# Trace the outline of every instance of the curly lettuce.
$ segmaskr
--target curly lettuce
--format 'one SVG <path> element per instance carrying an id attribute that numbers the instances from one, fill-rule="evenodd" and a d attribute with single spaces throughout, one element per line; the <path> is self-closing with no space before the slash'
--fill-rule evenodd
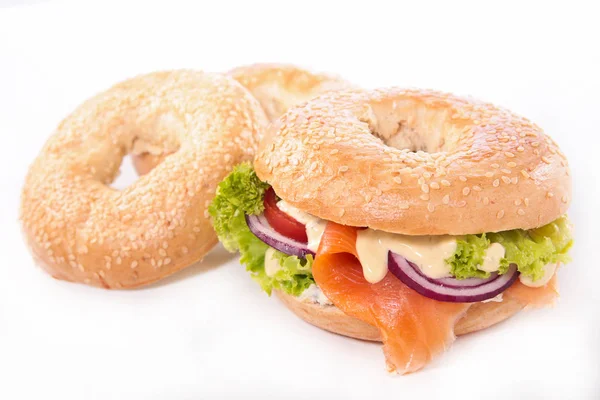
<path id="1" fill-rule="evenodd" d="M 451 266 L 451 274 L 458 279 L 474 278 L 484 278 L 489 277 L 490 273 L 477 268 L 483 263 L 486 251 L 490 244 L 490 240 L 484 235 L 468 235 L 463 239 L 457 240 L 457 248 L 454 254 L 445 261 Z"/>
<path id="2" fill-rule="evenodd" d="M 500 264 L 499 274 L 505 273 L 510 264 L 516 264 L 521 274 L 529 277 L 534 281 L 541 279 L 544 275 L 543 267 L 549 263 L 564 263 L 571 261 L 568 252 L 573 243 L 570 224 L 566 217 L 562 217 L 546 225 L 532 230 L 524 230 L 518 229 L 500 232 L 475 235 L 467 235 L 457 241 L 457 251 L 445 261 L 450 265 L 452 275 L 459 279 L 463 279 L 472 277 L 483 278 L 488 277 L 490 273 L 477 269 L 482 265 L 486 250 L 491 243 L 500 243 L 505 249 L 505 255 Z"/>
<path id="3" fill-rule="evenodd" d="M 273 276 L 266 275 L 264 263 L 266 250 L 270 247 L 252 234 L 247 225 L 245 218 L 245 214 L 260 214 L 264 211 L 263 200 L 265 191 L 269 188 L 268 184 L 260 181 L 249 163 L 244 163 L 237 166 L 218 186 L 216 195 L 208 209 L 211 216 L 213 225 L 219 239 L 227 250 L 231 252 L 239 251 L 241 256 L 240 261 L 251 274 L 252 278 L 259 283 L 263 290 L 270 295 L 273 289 L 281 290 L 291 295 L 298 296 L 315 281 L 312 276 L 312 256 L 302 259 L 279 252 L 274 253 L 279 262 L 280 268 Z"/>

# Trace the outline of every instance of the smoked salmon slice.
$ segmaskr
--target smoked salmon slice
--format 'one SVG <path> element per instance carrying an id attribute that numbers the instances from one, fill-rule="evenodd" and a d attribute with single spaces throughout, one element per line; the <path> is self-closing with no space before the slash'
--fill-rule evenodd
<path id="1" fill-rule="evenodd" d="M 455 339 L 454 328 L 456 323 L 466 312 L 471 304 L 442 302 L 425 297 L 412 290 L 389 272 L 382 281 L 372 284 L 365 280 L 356 252 L 357 228 L 340 225 L 332 222 L 328 222 L 319 247 L 313 267 L 313 275 L 316 283 L 327 297 L 343 312 L 378 328 L 381 334 L 388 371 L 403 374 L 414 372 L 422 368 L 435 357 L 447 349 Z M 517 281 L 503 294 L 515 299 L 525 305 L 537 307 L 551 303 L 557 298 L 556 275 L 546 286 L 539 288 L 528 287 Z"/>
<path id="2" fill-rule="evenodd" d="M 470 304 L 441 302 L 422 296 L 405 285 L 389 272 L 383 280 L 375 284 L 371 284 L 364 279 L 362 268 L 356 257 L 355 245 L 358 229 L 328 222 L 313 267 L 313 275 L 316 283 L 330 300 L 346 314 L 353 316 L 379 328 L 383 341 L 388 371 L 403 374 L 414 372 L 422 368 L 433 358 L 448 348 L 455 338 L 453 330 L 456 322 L 469 308 Z"/>

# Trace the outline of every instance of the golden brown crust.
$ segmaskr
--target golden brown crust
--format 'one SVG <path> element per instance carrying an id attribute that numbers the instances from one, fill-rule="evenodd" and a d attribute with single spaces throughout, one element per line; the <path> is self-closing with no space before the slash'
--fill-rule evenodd
<path id="1" fill-rule="evenodd" d="M 304 211 L 341 224 L 366 227 L 410 235 L 465 234 L 498 231 L 519 228 L 528 229 L 548 223 L 566 213 L 571 197 L 571 182 L 567 160 L 553 141 L 540 128 L 524 118 L 489 104 L 433 91 L 392 88 L 377 90 L 351 90 L 324 94 L 299 107 L 293 107 L 274 124 L 260 146 L 254 164 L 258 177 L 272 185 L 278 196 Z"/>
<path id="2" fill-rule="evenodd" d="M 307 101 L 319 94 L 330 90 L 334 90 L 351 87 L 349 83 L 336 76 L 320 73 L 315 73 L 292 65 L 280 64 L 268 64 L 264 63 L 238 67 L 227 73 L 246 87 L 259 102 L 271 122 L 278 118 L 291 106 Z M 137 173 L 141 175 L 146 174 L 162 161 L 168 154 L 176 149 L 171 150 L 164 147 L 138 147 L 132 149 L 132 159 Z"/>
<path id="3" fill-rule="evenodd" d="M 218 242 L 209 220 L 207 208 L 218 184 L 235 164 L 251 159 L 267 121 L 259 104 L 239 83 L 224 75 L 189 71 L 169 71 L 139 76 L 121 83 L 85 102 L 60 124 L 30 168 L 23 188 L 20 213 L 24 232 L 36 260 L 53 276 L 61 279 L 109 288 L 129 288 L 153 282 L 196 262 Z M 152 171 L 121 192 L 108 186 L 117 174 L 123 157 L 135 148 L 178 150 Z"/>
<path id="4" fill-rule="evenodd" d="M 308 299 L 300 299 L 280 291 L 276 291 L 277 295 L 290 310 L 305 321 L 322 329 L 338 334 L 358 339 L 372 341 L 381 341 L 379 330 L 375 327 L 353 317 L 347 315 L 333 305 L 323 306 Z M 467 312 L 456 324 L 454 331 L 456 335 L 462 335 L 487 328 L 512 316 L 523 309 L 523 305 L 511 297 L 498 302 L 474 303 Z"/>

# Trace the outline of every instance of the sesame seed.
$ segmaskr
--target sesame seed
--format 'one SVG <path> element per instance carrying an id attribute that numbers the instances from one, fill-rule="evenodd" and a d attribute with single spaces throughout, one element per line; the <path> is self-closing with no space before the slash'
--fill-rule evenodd
<path id="1" fill-rule="evenodd" d="M 505 173 L 506 174 L 510 174 L 513 172 L 509 169 L 504 169 L 506 168 L 502 169 L 501 168 L 501 172 Z"/>
<path id="2" fill-rule="evenodd" d="M 447 193 L 442 199 L 443 204 L 448 204 L 450 200 L 450 197 Z"/>
<path id="3" fill-rule="evenodd" d="M 513 168 L 517 166 L 517 164 L 515 162 L 511 161 L 507 163 L 507 165 L 509 168 Z"/>
<path id="4" fill-rule="evenodd" d="M 537 147 L 541 144 L 539 143 L 541 142 L 535 141 L 531 143 L 531 146 L 533 147 Z"/>
<path id="5" fill-rule="evenodd" d="M 134 261 L 136 260 L 132 261 L 130 265 L 131 269 L 135 269 L 138 265 L 138 261 Z"/>
<path id="6" fill-rule="evenodd" d="M 547 198 L 551 198 L 555 196 L 554 195 L 552 192 L 548 192 L 546 195 Z"/>
<path id="7" fill-rule="evenodd" d="M 168 257 L 164 259 L 164 265 L 167 265 L 171 263 L 171 258 Z"/>
<path id="8" fill-rule="evenodd" d="M 483 190 L 482 189 L 480 186 L 476 185 L 472 187 L 472 190 L 479 192 Z"/>
<path id="9" fill-rule="evenodd" d="M 422 184 L 421 186 L 421 190 L 425 193 L 429 193 L 429 186 L 426 184 Z"/>
<path id="10" fill-rule="evenodd" d="M 184 254 L 187 254 L 189 250 L 188 249 L 186 246 L 184 246 L 181 248 L 181 252 Z"/>
<path id="11" fill-rule="evenodd" d="M 464 187 L 462 191 L 463 195 L 465 196 L 469 195 L 470 191 L 470 188 L 468 187 Z"/>
<path id="12" fill-rule="evenodd" d="M 421 194 L 420 197 L 422 200 L 427 201 L 429 200 L 429 195 L 425 193 L 426 194 Z"/>
<path id="13" fill-rule="evenodd" d="M 497 169 L 501 166 L 500 165 L 496 163 L 492 163 L 490 166 L 495 169 Z"/>
<path id="14" fill-rule="evenodd" d="M 569 196 L 565 195 L 562 197 L 562 201 L 563 203 L 567 203 L 568 199 L 568 197 Z"/>
<path id="15" fill-rule="evenodd" d="M 338 149 L 334 149 L 330 151 L 330 154 L 333 155 L 337 154 L 339 151 Z"/>
<path id="16" fill-rule="evenodd" d="M 506 157 L 512 158 L 515 157 L 514 153 L 510 152 L 506 152 L 504 153 Z"/>
<path id="17" fill-rule="evenodd" d="M 518 177 L 514 176 L 516 177 L 512 177 L 511 179 L 511 183 L 516 184 L 518 183 Z"/>
<path id="18" fill-rule="evenodd" d="M 459 201 L 457 204 L 456 202 L 457 207 L 461 207 L 461 208 L 466 206 L 467 202 L 463 200 Z"/>
<path id="19" fill-rule="evenodd" d="M 495 187 L 497 187 L 501 184 L 500 183 L 499 179 L 495 179 L 492 184 L 494 188 Z"/>
<path id="20" fill-rule="evenodd" d="M 514 203 L 517 207 L 518 206 L 521 204 L 522 200 L 520 199 L 516 199 Z"/>
<path id="21" fill-rule="evenodd" d="M 517 214 L 522 216 L 523 214 L 524 216 L 525 212 L 523 209 L 519 208 L 517 211 Z"/>
<path id="22" fill-rule="evenodd" d="M 497 214 L 496 216 L 498 220 L 499 219 L 503 218 L 505 212 L 503 211 L 505 210 L 500 210 Z"/>
<path id="23" fill-rule="evenodd" d="M 494 175 L 494 173 L 490 171 L 489 171 L 485 173 L 485 176 L 489 178 L 493 177 Z"/>
<path id="24" fill-rule="evenodd" d="M 524 147 L 522 146 L 518 146 L 517 149 L 518 152 L 522 152 L 524 151 Z"/>
<path id="25" fill-rule="evenodd" d="M 489 203 L 489 199 L 488 197 L 484 197 L 483 199 L 483 203 L 484 205 L 488 205 Z"/>
<path id="26" fill-rule="evenodd" d="M 520 171 L 522 175 L 526 178 L 529 178 L 530 177 L 529 173 L 525 170 L 524 169 Z"/>
<path id="27" fill-rule="evenodd" d="M 430 188 L 431 188 L 435 190 L 436 190 L 440 189 L 440 185 L 436 182 L 431 182 L 430 184 Z"/>
<path id="28" fill-rule="evenodd" d="M 443 179 L 442 181 L 441 179 L 441 184 L 444 186 L 448 187 L 452 185 L 451 184 L 448 180 Z"/>
<path id="29" fill-rule="evenodd" d="M 464 176 L 459 176 L 459 180 L 463 181 L 461 182 L 466 182 L 467 180 L 468 179 Z"/>
<path id="30" fill-rule="evenodd" d="M 545 164 L 550 164 L 551 162 L 546 156 L 542 156 L 541 158 L 543 162 L 547 163 Z"/>
<path id="31" fill-rule="evenodd" d="M 407 204 L 401 204 L 398 206 L 399 208 L 404 210 L 409 209 L 409 205 Z"/>
<path id="32" fill-rule="evenodd" d="M 345 172 L 349 170 L 349 167 L 347 166 L 340 166 L 338 169 L 339 172 Z"/>
<path id="33" fill-rule="evenodd" d="M 158 250 L 158 254 L 162 257 L 165 257 L 167 254 L 165 250 L 161 248 Z"/>
<path id="34" fill-rule="evenodd" d="M 511 182 L 511 179 L 510 178 L 506 176 L 502 176 L 501 178 L 503 182 L 507 184 Z"/>
<path id="35" fill-rule="evenodd" d="M 393 181 L 397 183 L 397 184 L 401 184 L 402 183 L 402 179 L 398 176 L 397 176 L 393 178 Z"/>
<path id="36" fill-rule="evenodd" d="M 427 208 L 429 212 L 434 212 L 435 207 L 434 206 L 432 203 L 428 203 L 428 204 Z"/>
<path id="37" fill-rule="evenodd" d="M 426 172 L 423 173 L 423 176 L 428 179 L 431 178 L 432 174 L 431 173 L 426 171 Z"/>

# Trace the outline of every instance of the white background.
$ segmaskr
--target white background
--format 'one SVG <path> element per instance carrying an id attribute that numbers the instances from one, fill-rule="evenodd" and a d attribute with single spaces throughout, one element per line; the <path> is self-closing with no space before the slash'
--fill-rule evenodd
<path id="1" fill-rule="evenodd" d="M 478 398 L 583 399 L 600 398 L 600 310 L 598 248 L 600 195 L 598 175 L 600 123 L 600 71 L 598 14 L 589 6 L 571 1 L 560 6 L 545 2 L 516 5 L 509 2 L 380 3 L 372 1 L 357 5 L 302 1 L 268 3 L 249 1 L 239 4 L 215 1 L 208 4 L 166 2 L 159 6 L 142 3 L 67 4 L 51 2 L 0 10 L 0 133 L 3 144 L 0 162 L 0 398 L 93 399 L 308 398 L 465 399 Z M 268 298 L 240 267 L 236 259 L 218 247 L 203 262 L 151 287 L 130 291 L 107 291 L 53 280 L 34 265 L 21 238 L 18 221 L 19 193 L 27 167 L 57 124 L 81 101 L 121 80 L 143 72 L 180 67 L 222 71 L 241 64 L 267 61 L 292 62 L 318 70 L 335 72 L 365 87 L 397 85 L 427 87 L 471 95 L 506 106 L 532 119 L 554 137 L 572 162 L 574 190 L 570 215 L 575 224 L 577 237 L 572 264 L 560 271 L 562 297 L 556 308 L 523 313 L 495 328 L 459 339 L 448 353 L 419 373 L 402 377 L 387 376 L 380 346 L 342 338 L 309 326 L 287 311 L 276 298 Z M 118 184 L 125 185 L 135 180 L 128 162 Z"/>

